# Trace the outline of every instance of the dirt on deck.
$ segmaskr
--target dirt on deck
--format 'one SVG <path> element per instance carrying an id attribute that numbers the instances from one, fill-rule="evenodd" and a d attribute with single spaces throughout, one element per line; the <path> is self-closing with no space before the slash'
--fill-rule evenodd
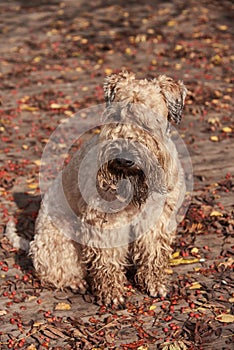
<path id="1" fill-rule="evenodd" d="M 234 264 L 234 182 L 233 132 L 234 128 L 232 95 L 233 91 L 233 1 L 200 0 L 148 1 L 106 1 L 54 0 L 14 1 L 0 0 L 0 163 L 1 222 L 0 231 L 0 349 L 119 349 L 123 350 L 132 349 L 220 349 L 231 350 L 233 342 L 234 302 L 233 268 Z M 68 290 L 62 292 L 42 286 L 34 275 L 31 261 L 24 252 L 13 249 L 4 234 L 5 226 L 9 219 L 14 217 L 20 235 L 31 239 L 40 199 L 38 176 L 42 152 L 51 134 L 59 124 L 84 108 L 103 103 L 102 83 L 105 76 L 124 68 L 134 72 L 140 77 L 152 78 L 162 73 L 183 80 L 189 90 L 182 122 L 177 129 L 188 148 L 192 162 L 194 187 L 191 202 L 185 218 L 179 226 L 170 271 L 171 277 L 170 292 L 166 298 L 152 298 L 142 294 L 134 286 L 129 286 L 126 307 L 123 311 L 94 305 L 92 296 L 75 294 Z"/>

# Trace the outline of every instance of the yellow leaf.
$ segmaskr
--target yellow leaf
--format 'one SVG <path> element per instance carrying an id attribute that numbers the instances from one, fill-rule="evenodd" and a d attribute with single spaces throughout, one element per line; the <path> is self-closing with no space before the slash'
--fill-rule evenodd
<path id="1" fill-rule="evenodd" d="M 174 252 L 172 255 L 173 260 L 174 259 L 178 257 L 179 257 L 180 253 L 181 252 L 176 251 L 178 252 Z"/>
<path id="2" fill-rule="evenodd" d="M 150 310 L 155 310 L 156 309 L 156 305 L 151 305 L 149 309 Z"/>
<path id="3" fill-rule="evenodd" d="M 223 216 L 223 215 L 221 212 L 217 211 L 216 211 L 215 210 L 211 212 L 210 216 L 216 216 L 214 217 Z"/>
<path id="4" fill-rule="evenodd" d="M 52 103 L 50 106 L 51 109 L 56 109 L 67 108 L 70 106 L 66 104 L 62 105 L 64 104 Z"/>
<path id="5" fill-rule="evenodd" d="M 126 54 L 129 54 L 129 56 L 132 52 L 131 48 L 127 47 L 125 50 Z"/>
<path id="6" fill-rule="evenodd" d="M 55 310 L 59 311 L 66 310 L 70 310 L 71 308 L 70 304 L 61 302 L 62 303 L 58 303 L 55 307 Z"/>
<path id="7" fill-rule="evenodd" d="M 28 186 L 30 189 L 34 189 L 38 188 L 38 184 L 36 183 L 32 183 L 28 184 Z"/>
<path id="8" fill-rule="evenodd" d="M 225 127 L 221 130 L 226 133 L 231 133 L 232 132 L 232 128 L 228 127 Z"/>
<path id="9" fill-rule="evenodd" d="M 188 288 L 192 290 L 194 289 L 198 289 L 202 288 L 201 284 L 197 282 L 193 282 L 191 286 Z"/>
<path id="10" fill-rule="evenodd" d="M 208 123 L 213 124 L 211 125 L 220 124 L 220 119 L 217 117 L 211 117 L 208 119 Z"/>
<path id="11" fill-rule="evenodd" d="M 34 160 L 33 163 L 39 166 L 41 165 L 41 160 L 39 158 L 38 160 Z"/>
<path id="12" fill-rule="evenodd" d="M 183 46 L 178 44 L 177 46 L 176 44 L 174 51 L 181 51 L 183 48 Z"/>
<path id="13" fill-rule="evenodd" d="M 41 57 L 37 56 L 39 57 L 35 57 L 33 60 L 33 62 L 37 63 L 41 61 Z"/>
<path id="14" fill-rule="evenodd" d="M 195 247 L 191 249 L 191 253 L 193 253 L 197 254 L 199 250 L 199 249 Z"/>
<path id="15" fill-rule="evenodd" d="M 22 104 L 20 107 L 21 110 L 29 111 L 34 112 L 32 111 L 37 111 L 38 109 L 39 108 L 35 107 L 25 104 Z"/>
<path id="16" fill-rule="evenodd" d="M 146 346 L 141 346 L 136 349 L 138 350 L 148 350 L 148 347 Z"/>
<path id="17" fill-rule="evenodd" d="M 25 145 L 20 146 L 22 147 L 22 149 L 26 150 L 30 147 L 29 146 L 24 144 Z"/>
<path id="18" fill-rule="evenodd" d="M 219 30 L 225 31 L 229 28 L 225 25 L 219 25 L 217 26 Z"/>
<path id="19" fill-rule="evenodd" d="M 105 74 L 108 75 L 110 75 L 112 73 L 112 69 L 110 68 L 106 68 L 105 70 Z"/>
<path id="20" fill-rule="evenodd" d="M 173 270 L 169 268 L 167 268 L 163 271 L 166 271 L 164 272 L 170 275 L 174 274 L 173 273 Z"/>
<path id="21" fill-rule="evenodd" d="M 211 58 L 211 62 L 217 65 L 221 63 L 222 63 L 222 57 L 219 55 L 217 54 Z"/>
<path id="22" fill-rule="evenodd" d="M 234 322 L 234 315 L 228 314 L 223 314 L 225 313 L 218 315 L 215 319 L 220 322 L 226 323 L 230 323 Z"/>
<path id="23" fill-rule="evenodd" d="M 191 264 L 199 262 L 200 260 L 196 258 L 194 259 L 187 259 L 183 258 L 180 258 L 176 259 L 172 259 L 170 260 L 170 264 L 171 266 L 175 266 L 183 264 Z"/>
<path id="24" fill-rule="evenodd" d="M 201 269 L 202 268 L 196 267 L 193 269 L 195 272 L 199 272 Z"/>
<path id="25" fill-rule="evenodd" d="M 234 303 L 234 297 L 230 298 L 227 300 L 232 303 Z"/>
<path id="26" fill-rule="evenodd" d="M 177 22 L 173 20 L 170 20 L 167 24 L 167 26 L 172 27 L 178 24 L 177 23 Z"/>
<path id="27" fill-rule="evenodd" d="M 70 117 L 74 115 L 74 112 L 70 111 L 71 110 L 68 110 L 64 111 L 64 114 Z"/>
<path id="28" fill-rule="evenodd" d="M 218 136 L 214 136 L 216 135 L 210 137 L 211 142 L 212 141 L 215 142 L 219 141 L 219 140 Z"/>
<path id="29" fill-rule="evenodd" d="M 34 346 L 36 345 L 30 344 L 32 345 L 27 346 L 26 350 L 36 350 L 38 349 Z"/>
<path id="30" fill-rule="evenodd" d="M 87 44 L 88 43 L 88 39 L 84 38 L 82 39 L 81 40 L 82 45 L 83 44 Z"/>

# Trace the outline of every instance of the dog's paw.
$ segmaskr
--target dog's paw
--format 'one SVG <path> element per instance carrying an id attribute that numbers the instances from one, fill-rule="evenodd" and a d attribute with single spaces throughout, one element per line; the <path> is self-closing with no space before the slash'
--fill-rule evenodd
<path id="1" fill-rule="evenodd" d="M 87 283 L 86 281 L 82 279 L 83 280 L 73 281 L 70 286 L 71 290 L 75 293 L 85 293 L 87 289 Z"/>
<path id="2" fill-rule="evenodd" d="M 162 284 L 163 285 L 152 286 L 148 287 L 148 292 L 151 297 L 157 297 L 157 296 L 161 297 L 165 297 L 167 294 L 167 290 L 166 286 Z"/>
<path id="3" fill-rule="evenodd" d="M 125 305 L 126 298 L 125 297 L 123 291 L 114 289 L 115 290 L 111 290 L 103 292 L 102 292 L 98 295 L 97 296 L 97 302 L 99 305 L 103 305 L 112 307 L 117 308 L 123 308 Z"/>

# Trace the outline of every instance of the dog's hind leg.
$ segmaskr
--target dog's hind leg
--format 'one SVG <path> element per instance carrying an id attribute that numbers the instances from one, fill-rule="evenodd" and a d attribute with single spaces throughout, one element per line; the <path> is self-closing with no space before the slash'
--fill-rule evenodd
<path id="1" fill-rule="evenodd" d="M 31 256 L 36 273 L 42 281 L 52 284 L 58 288 L 70 287 L 74 290 L 84 290 L 86 285 L 85 279 L 85 274 L 81 259 L 80 246 L 64 234 L 62 226 L 61 229 L 54 225 L 52 220 L 44 212 L 41 208 L 36 224 L 34 240 L 31 243 L 29 253 Z"/>

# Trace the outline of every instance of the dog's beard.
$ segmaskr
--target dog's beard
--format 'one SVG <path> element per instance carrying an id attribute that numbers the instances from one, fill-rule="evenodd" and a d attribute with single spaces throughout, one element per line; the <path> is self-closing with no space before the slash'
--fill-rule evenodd
<path id="1" fill-rule="evenodd" d="M 146 177 L 143 171 L 137 167 L 126 168 L 122 168 L 117 165 L 115 160 L 108 162 L 102 166 L 97 175 L 97 187 L 100 194 L 104 199 L 111 202 L 117 199 L 121 202 L 131 203 L 133 205 L 139 207 L 145 202 L 149 194 L 149 187 L 146 180 Z"/>

